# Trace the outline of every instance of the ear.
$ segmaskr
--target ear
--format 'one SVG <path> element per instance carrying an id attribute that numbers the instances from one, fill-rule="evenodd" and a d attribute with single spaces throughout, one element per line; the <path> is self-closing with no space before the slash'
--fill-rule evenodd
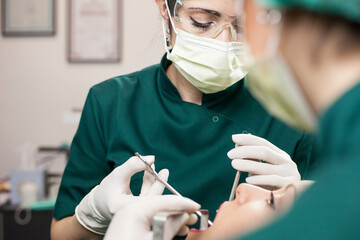
<path id="1" fill-rule="evenodd" d="M 168 20 L 169 18 L 167 11 L 166 5 L 165 1 L 168 1 L 166 0 L 155 0 L 156 4 L 157 4 L 161 15 L 164 20 Z"/>

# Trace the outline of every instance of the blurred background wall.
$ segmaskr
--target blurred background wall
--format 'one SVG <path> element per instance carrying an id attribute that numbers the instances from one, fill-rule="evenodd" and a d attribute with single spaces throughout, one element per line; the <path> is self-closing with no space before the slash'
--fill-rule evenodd
<path id="1" fill-rule="evenodd" d="M 63 0 L 57 0 L 57 17 L 56 35 L 51 37 L 0 37 L 0 178 L 7 176 L 13 168 L 20 164 L 20 155 L 15 151 L 19 146 L 26 142 L 37 145 L 58 146 L 64 143 L 70 144 L 77 128 L 77 124 L 70 124 L 63 120 L 64 114 L 75 108 L 82 108 L 89 88 L 93 85 L 109 78 L 139 70 L 147 66 L 158 63 L 164 53 L 160 17 L 154 0 L 122 0 L 121 21 L 122 34 L 120 38 L 121 48 L 121 59 L 120 63 L 104 64 L 70 64 L 67 59 L 68 16 L 67 1 Z"/>

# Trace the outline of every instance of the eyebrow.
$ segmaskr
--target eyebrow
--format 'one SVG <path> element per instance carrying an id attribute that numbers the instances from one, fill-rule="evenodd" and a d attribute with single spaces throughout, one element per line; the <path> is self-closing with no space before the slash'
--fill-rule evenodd
<path id="1" fill-rule="evenodd" d="M 211 14 L 218 17 L 221 17 L 221 13 L 217 11 L 203 8 L 197 7 L 198 8 L 192 7 L 194 8 L 188 8 L 190 9 L 201 10 Z"/>

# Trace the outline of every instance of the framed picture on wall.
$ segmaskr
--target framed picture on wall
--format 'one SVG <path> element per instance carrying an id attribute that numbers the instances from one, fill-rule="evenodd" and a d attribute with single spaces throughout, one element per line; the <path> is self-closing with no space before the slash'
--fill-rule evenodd
<path id="1" fill-rule="evenodd" d="M 120 8 L 120 4 L 119 0 L 69 0 L 69 44 L 68 57 L 70 62 L 79 63 L 95 63 L 120 62 L 120 45 L 119 41 L 120 27 L 120 19 L 119 14 Z"/>
<path id="2" fill-rule="evenodd" d="M 55 0 L 2 0 L 2 31 L 4 36 L 50 36 L 55 34 Z"/>

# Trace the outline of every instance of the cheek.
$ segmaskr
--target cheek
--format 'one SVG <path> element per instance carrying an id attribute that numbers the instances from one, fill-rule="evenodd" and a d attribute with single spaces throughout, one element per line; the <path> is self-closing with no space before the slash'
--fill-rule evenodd
<path id="1" fill-rule="evenodd" d="M 176 34 L 175 34 L 173 29 L 171 29 L 170 43 L 173 48 L 175 46 L 176 38 Z"/>
<path id="2" fill-rule="evenodd" d="M 244 204 L 240 206 L 235 204 L 228 206 L 223 206 L 219 212 L 217 217 L 214 222 L 214 225 L 217 224 L 217 233 L 219 232 L 223 237 L 226 236 L 230 237 L 239 234 L 245 234 L 266 223 L 274 217 L 274 212 L 267 206 L 265 202 L 260 201 L 258 202 L 251 202 Z"/>
<path id="3" fill-rule="evenodd" d="M 262 10 L 256 6 L 253 2 L 253 0 L 247 0 L 248 4 L 245 4 L 244 8 L 245 14 L 245 30 L 246 40 L 250 47 L 252 52 L 253 56 L 257 59 L 264 57 L 268 41 L 270 29 L 271 26 L 258 23 L 257 18 L 257 14 Z"/>
<path id="4" fill-rule="evenodd" d="M 237 209 L 238 205 L 234 203 L 236 202 L 223 202 L 225 203 L 221 204 L 217 212 L 215 217 L 214 222 L 219 222 L 226 221 L 227 216 L 233 211 Z"/>
<path id="5" fill-rule="evenodd" d="M 243 211 L 243 216 L 244 214 L 247 219 L 247 221 L 248 225 L 253 226 L 257 226 L 262 223 L 265 222 L 273 217 L 275 213 L 266 203 L 265 201 L 258 201 L 256 202 L 252 202 L 248 204 L 247 205 L 246 210 Z"/>

